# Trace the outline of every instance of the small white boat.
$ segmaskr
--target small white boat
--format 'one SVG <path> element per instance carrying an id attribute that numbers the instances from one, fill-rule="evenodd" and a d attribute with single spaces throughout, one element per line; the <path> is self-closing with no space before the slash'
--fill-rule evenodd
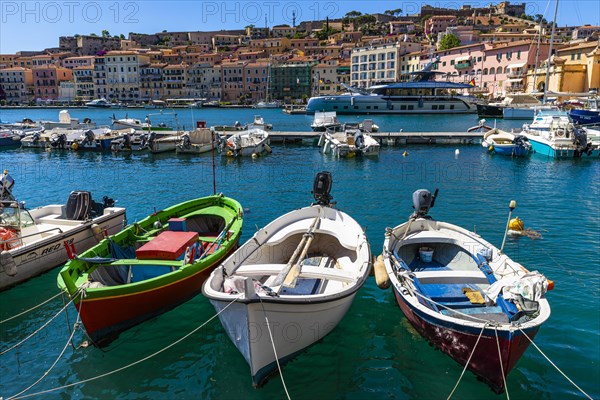
<path id="1" fill-rule="evenodd" d="M 281 107 L 281 106 L 280 102 L 276 101 L 260 101 L 254 105 L 254 108 L 261 109 L 268 109 L 277 108 Z"/>
<path id="2" fill-rule="evenodd" d="M 98 98 L 100 99 L 95 99 L 84 104 L 88 107 L 95 108 L 109 108 L 113 105 L 104 98 Z"/>
<path id="3" fill-rule="evenodd" d="M 161 153 L 175 151 L 177 146 L 182 140 L 182 132 L 162 132 L 162 135 L 158 135 L 153 131 L 149 133 L 148 140 L 148 149 L 153 153 Z"/>
<path id="4" fill-rule="evenodd" d="M 263 154 L 265 152 L 270 152 L 270 148 L 268 144 L 269 138 L 268 132 L 257 128 L 246 131 L 242 131 L 231 136 L 221 141 L 221 146 L 223 151 L 226 156 L 231 156 L 235 157 L 244 156 L 255 156 Z"/>
<path id="5" fill-rule="evenodd" d="M 273 125 L 265 123 L 264 118 L 259 115 L 255 115 L 252 123 L 246 125 L 245 129 L 259 128 L 264 130 L 269 131 L 273 129 Z"/>
<path id="6" fill-rule="evenodd" d="M 126 222 L 125 208 L 114 206 L 114 200 L 103 197 L 103 203 L 97 203 L 93 201 L 89 192 L 71 192 L 66 205 L 48 205 L 29 210 L 12 196 L 11 189 L 14 183 L 6 171 L 0 183 L 1 210 L 0 218 L 0 291 L 41 274 L 67 261 L 69 251 L 81 252 L 96 244 L 104 238 L 105 233 L 111 235 L 120 231 Z M 65 249 L 64 242 L 69 246 L 69 250 Z"/>
<path id="7" fill-rule="evenodd" d="M 343 132 L 338 132 L 326 131 L 321 134 L 318 144 L 324 154 L 331 154 L 337 157 L 372 156 L 378 156 L 380 148 L 379 142 L 369 135 L 357 129 L 348 129 Z"/>
<path id="8" fill-rule="evenodd" d="M 74 150 L 89 150 L 102 151 L 111 149 L 111 142 L 119 137 L 119 133 L 107 127 L 102 127 L 104 128 L 88 129 L 84 130 L 82 134 L 77 138 L 71 141 L 67 140 L 66 146 Z"/>
<path id="9" fill-rule="evenodd" d="M 176 146 L 176 152 L 186 154 L 199 154 L 211 151 L 214 148 L 218 148 L 218 139 L 221 137 L 209 128 L 198 128 L 194 130 L 183 134 L 182 133 L 180 142 Z"/>
<path id="10" fill-rule="evenodd" d="M 44 127 L 44 129 L 48 130 L 56 128 L 75 129 L 91 129 L 96 127 L 96 124 L 92 122 L 89 118 L 85 118 L 83 122 L 76 118 L 71 117 L 68 110 L 61 110 L 59 113 L 59 121 L 40 121 L 39 124 Z"/>
<path id="11" fill-rule="evenodd" d="M 316 178 L 313 191 L 316 201 L 312 206 L 290 212 L 269 223 L 215 269 L 203 285 L 203 293 L 215 307 L 225 331 L 249 364 L 254 385 L 261 386 L 268 376 L 277 371 L 277 363 L 283 364 L 307 347 L 321 339 L 334 329 L 347 312 L 357 292 L 365 282 L 370 271 L 371 253 L 365 233 L 359 224 L 347 214 L 332 207 L 330 203 L 331 177 L 329 173 L 319 173 Z"/>
<path id="12" fill-rule="evenodd" d="M 304 105 L 286 105 L 283 110 L 284 113 L 292 115 L 305 114 L 306 114 L 306 106 Z"/>
<path id="13" fill-rule="evenodd" d="M 342 125 L 337 118 L 337 115 L 335 111 L 331 112 L 315 112 L 313 120 L 311 127 L 313 131 L 325 131 L 328 129 L 339 129 Z"/>
<path id="14" fill-rule="evenodd" d="M 21 139 L 21 146 L 25 148 L 60 149 L 69 149 L 70 144 L 79 139 L 84 135 L 85 130 L 70 130 L 62 128 L 56 128 L 46 131 L 38 131 L 31 134 L 27 135 Z"/>
<path id="15" fill-rule="evenodd" d="M 121 119 L 117 119 L 114 114 L 111 119 L 112 123 L 112 128 L 116 130 L 134 128 L 132 129 L 147 131 L 168 131 L 173 129 L 164 123 L 160 123 L 156 125 L 152 125 L 150 120 L 147 116 L 144 122 L 138 119 L 134 118 L 129 118 L 126 114 L 126 117 Z"/>
<path id="16" fill-rule="evenodd" d="M 532 147 L 527 138 L 522 135 L 518 135 L 495 128 L 485 133 L 482 143 L 482 146 L 490 151 L 503 155 L 515 157 L 519 157 L 528 155 Z"/>

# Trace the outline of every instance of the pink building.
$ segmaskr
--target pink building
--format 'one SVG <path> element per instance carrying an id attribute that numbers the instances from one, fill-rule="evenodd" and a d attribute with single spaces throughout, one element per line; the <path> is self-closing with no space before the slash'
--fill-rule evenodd
<path id="1" fill-rule="evenodd" d="M 267 96 L 268 82 L 268 76 L 269 62 L 265 60 L 261 61 L 247 63 L 244 67 L 245 76 L 244 91 L 254 103 L 265 100 Z"/>
<path id="2" fill-rule="evenodd" d="M 424 30 L 427 35 L 437 36 L 437 34 L 441 32 L 445 32 L 448 27 L 453 27 L 457 26 L 457 17 L 452 15 L 442 15 L 440 16 L 434 16 L 426 20 L 424 26 Z"/>
<path id="3" fill-rule="evenodd" d="M 223 61 L 221 65 L 221 100 L 237 103 L 241 96 L 245 93 L 244 89 L 245 77 L 245 72 L 244 72 L 247 62 L 234 60 L 230 61 Z"/>
<path id="4" fill-rule="evenodd" d="M 521 42 L 481 43 L 453 48 L 435 53 L 440 59 L 435 70 L 446 73 L 451 81 L 465 83 L 474 82 L 476 88 L 483 92 L 499 95 L 514 91 L 525 91 L 527 70 L 535 68 L 537 44 L 529 41 L 519 41 Z M 541 44 L 538 59 L 538 64 L 548 56 L 548 44 Z M 429 61 L 429 57 L 421 59 L 421 68 Z"/>
<path id="5" fill-rule="evenodd" d="M 36 99 L 49 100 L 47 99 L 54 100 L 58 99 L 60 82 L 73 80 L 73 75 L 72 70 L 52 65 L 42 67 L 34 68 L 32 72 L 33 74 L 34 96 Z"/>

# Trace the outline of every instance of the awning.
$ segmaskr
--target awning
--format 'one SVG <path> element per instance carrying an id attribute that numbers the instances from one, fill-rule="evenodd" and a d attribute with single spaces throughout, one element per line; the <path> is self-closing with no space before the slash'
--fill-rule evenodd
<path id="1" fill-rule="evenodd" d="M 525 66 L 525 63 L 520 63 L 518 64 L 512 64 L 508 65 L 508 67 L 506 68 L 510 69 L 521 68 Z"/>
<path id="2" fill-rule="evenodd" d="M 469 61 L 471 57 L 469 56 L 464 56 L 462 57 L 457 57 L 455 60 L 456 63 L 460 63 L 465 61 Z"/>
<path id="3" fill-rule="evenodd" d="M 518 82 L 522 82 L 523 78 L 514 78 L 512 79 L 508 79 L 505 81 L 511 83 Z"/>

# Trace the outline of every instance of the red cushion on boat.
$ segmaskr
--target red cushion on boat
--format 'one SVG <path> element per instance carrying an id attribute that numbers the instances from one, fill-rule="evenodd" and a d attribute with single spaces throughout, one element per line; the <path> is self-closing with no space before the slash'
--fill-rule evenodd
<path id="1" fill-rule="evenodd" d="M 198 240 L 198 236 L 197 232 L 164 231 L 147 243 L 136 250 L 136 255 L 138 259 L 176 260 L 178 258 L 185 252 L 186 248 Z"/>

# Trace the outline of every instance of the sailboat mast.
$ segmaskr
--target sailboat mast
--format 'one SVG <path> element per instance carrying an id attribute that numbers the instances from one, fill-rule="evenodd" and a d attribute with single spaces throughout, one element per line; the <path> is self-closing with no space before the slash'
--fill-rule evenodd
<path id="1" fill-rule="evenodd" d="M 538 37 L 535 60 L 534 69 L 533 83 L 531 91 L 533 93 L 537 92 L 536 86 L 537 82 L 537 76 L 539 57 L 540 48 L 541 44 L 542 28 L 542 22 L 540 19 Z"/>
<path id="2" fill-rule="evenodd" d="M 552 29 L 551 34 L 547 64 L 546 69 L 546 73 L 544 89 L 543 104 L 545 104 L 547 99 L 547 95 L 549 80 L 550 67 L 551 55 L 552 57 L 553 44 L 555 33 L 556 21 L 558 9 L 559 0 L 556 0 L 556 5 L 555 9 Z"/>

